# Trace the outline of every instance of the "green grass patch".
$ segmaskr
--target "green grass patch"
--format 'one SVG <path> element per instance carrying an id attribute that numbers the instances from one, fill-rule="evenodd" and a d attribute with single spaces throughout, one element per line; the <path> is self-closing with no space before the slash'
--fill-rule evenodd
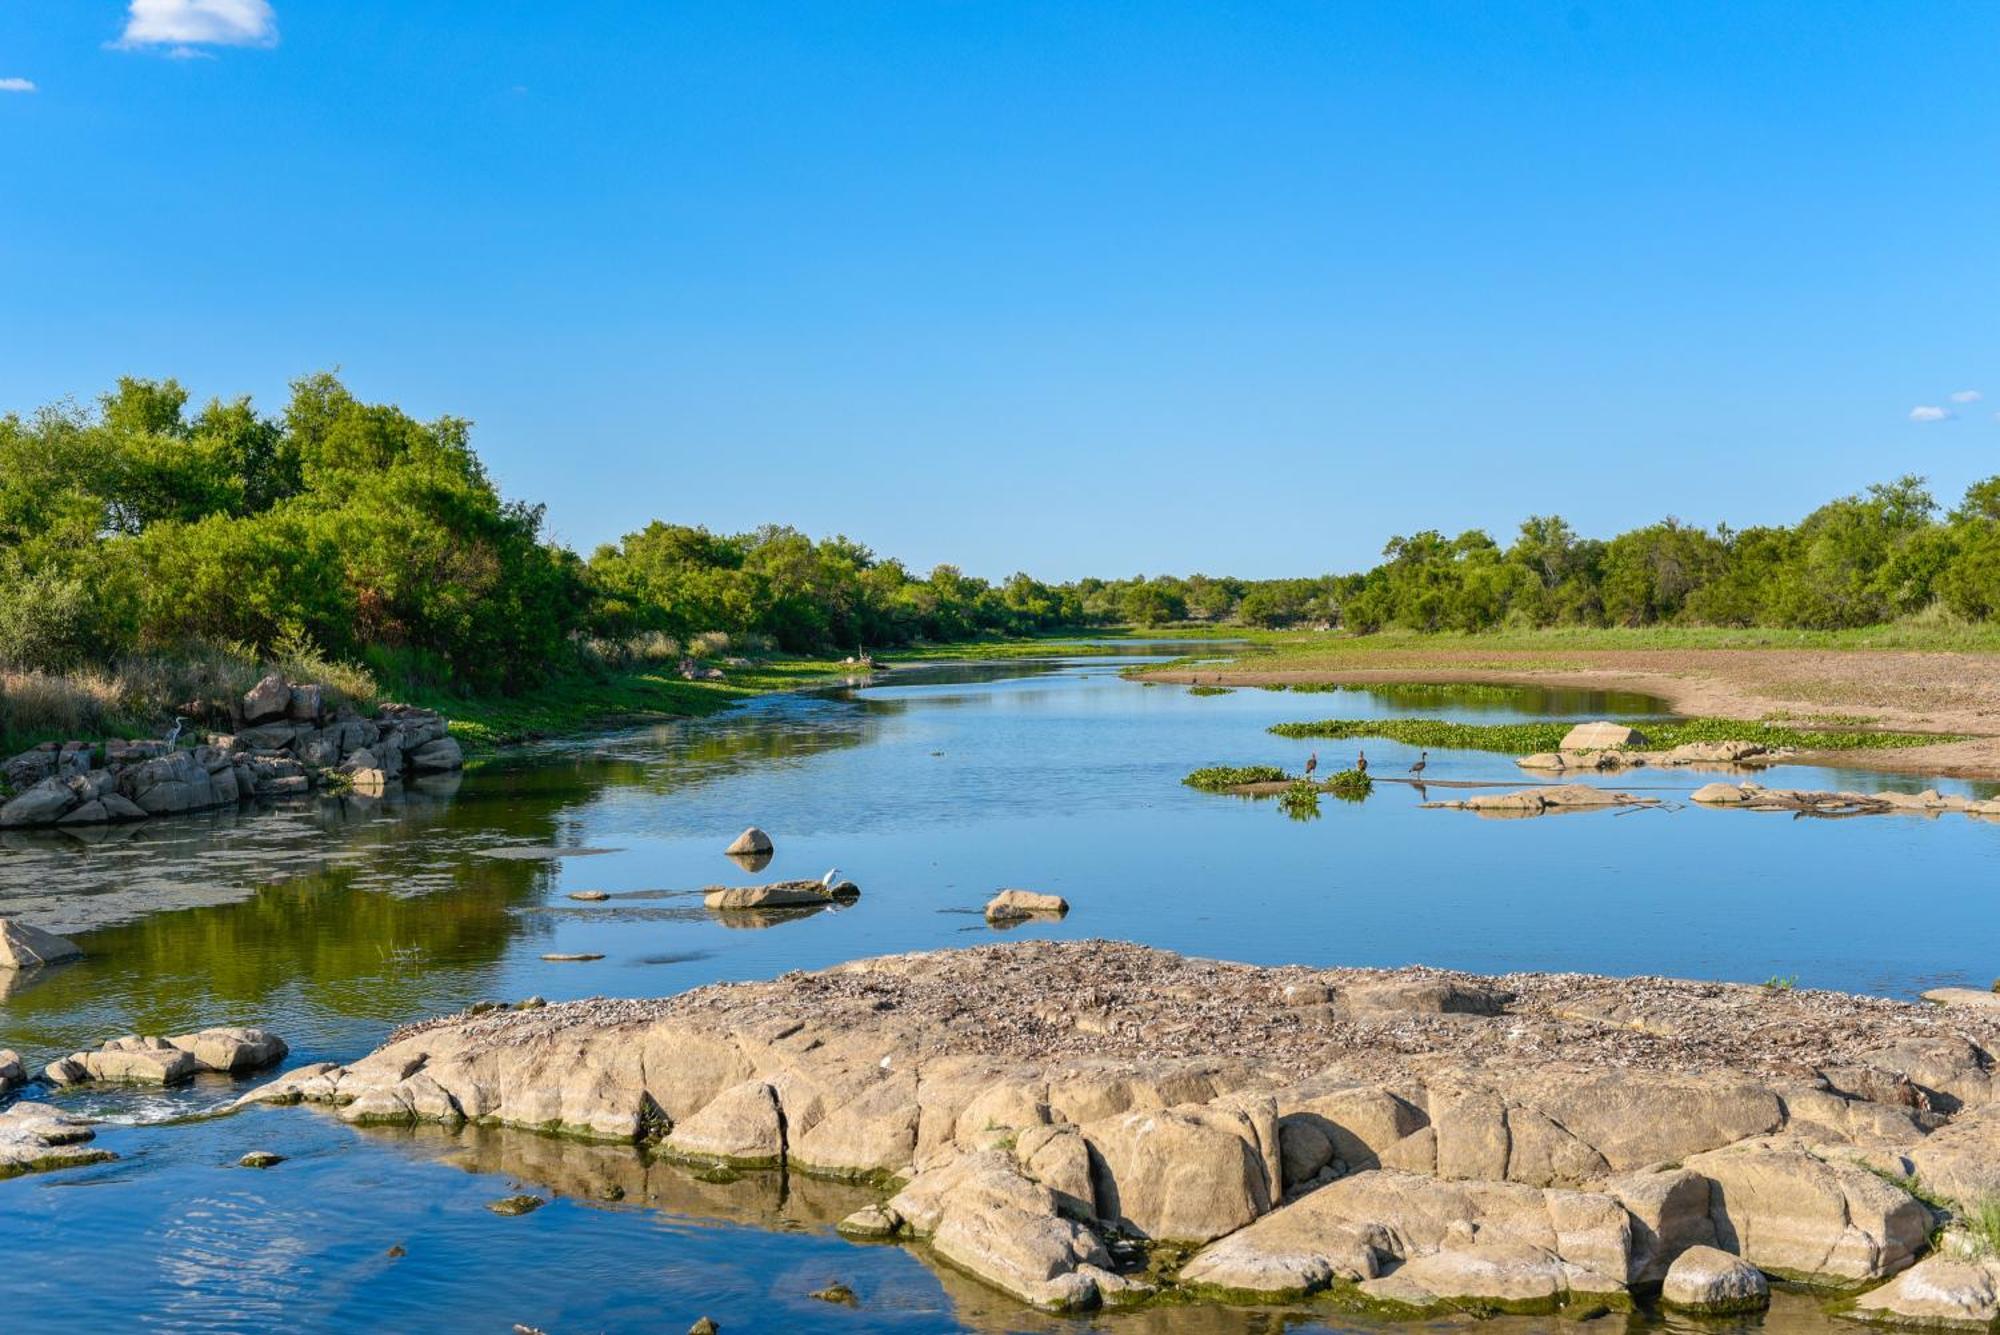
<path id="1" fill-rule="evenodd" d="M 1190 687 L 1187 692 L 1190 696 L 1205 697 L 1227 695 L 1234 693 L 1231 688 L 1208 685 L 1196 685 Z"/>
<path id="2" fill-rule="evenodd" d="M 1245 766 L 1210 766 L 1195 770 L 1182 779 L 1185 785 L 1203 791 L 1218 792 L 1242 785 L 1285 781 L 1288 776 L 1280 767 L 1267 765 Z"/>
<path id="3" fill-rule="evenodd" d="M 1341 739 L 1378 738 L 1421 748 L 1477 751 L 1518 755 L 1555 751 L 1573 724 L 1569 721 L 1471 724 L 1432 719 L 1336 719 L 1275 724 L 1268 730 L 1279 736 L 1302 739 Z M 1804 750 L 1858 750 L 1907 748 L 1960 740 L 1957 735 L 1855 730 L 1797 728 L 1731 719 L 1697 718 L 1681 720 L 1638 720 L 1630 724 L 1648 738 L 1648 749 L 1666 749 L 1687 743 L 1711 741 L 1748 741 L 1771 747 L 1788 747 Z"/>

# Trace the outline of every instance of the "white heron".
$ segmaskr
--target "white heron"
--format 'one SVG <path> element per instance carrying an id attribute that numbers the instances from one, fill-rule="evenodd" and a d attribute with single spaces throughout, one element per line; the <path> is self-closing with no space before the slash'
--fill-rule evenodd
<path id="1" fill-rule="evenodd" d="M 839 869 L 835 867 L 827 871 L 821 879 L 820 884 L 823 889 L 830 889 L 837 884 L 840 874 Z"/>

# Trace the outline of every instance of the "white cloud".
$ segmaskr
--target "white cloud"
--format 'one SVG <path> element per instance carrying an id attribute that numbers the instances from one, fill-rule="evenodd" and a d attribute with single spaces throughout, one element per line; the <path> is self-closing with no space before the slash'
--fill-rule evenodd
<path id="1" fill-rule="evenodd" d="M 1908 415 L 1910 421 L 1924 423 L 1948 420 L 1955 415 L 1949 409 L 1932 405 L 1919 405 L 1911 409 Z"/>
<path id="2" fill-rule="evenodd" d="M 1959 404 L 1969 404 L 1981 401 L 1983 394 L 1977 390 L 1968 389 L 1952 393 L 1949 397 L 1951 402 Z"/>
<path id="3" fill-rule="evenodd" d="M 37 85 L 29 79 L 17 77 L 5 77 L 0 79 L 0 92 L 9 93 L 32 93 L 37 91 Z"/>
<path id="4" fill-rule="evenodd" d="M 271 46 L 277 43 L 276 15 L 268 0 L 130 0 L 129 14 L 119 46 L 130 48 L 161 46 L 173 48 L 172 54 L 191 54 L 190 47 L 202 45 L 245 46 Z"/>

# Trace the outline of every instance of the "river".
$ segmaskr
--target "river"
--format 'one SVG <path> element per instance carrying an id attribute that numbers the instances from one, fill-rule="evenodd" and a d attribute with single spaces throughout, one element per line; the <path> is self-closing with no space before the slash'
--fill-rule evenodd
<path id="1" fill-rule="evenodd" d="M 1020 933 L 1130 939 L 1192 953 L 1260 962 L 1649 973 L 1910 995 L 1942 983 L 1987 984 L 2000 966 L 2000 919 L 1984 903 L 2000 871 L 2000 826 L 1956 816 L 1815 820 L 1687 807 L 1678 800 L 1714 774 L 1636 770 L 1617 784 L 1668 799 L 1663 808 L 1502 821 L 1421 807 L 1417 790 L 1383 783 L 1364 803 L 1323 800 L 1318 819 L 1289 820 L 1276 803 L 1193 792 L 1180 777 L 1207 763 L 1346 766 L 1356 744 L 1280 740 L 1264 730 L 1278 720 L 1428 714 L 1467 721 L 1645 715 L 1658 701 L 1553 691 L 1197 695 L 1122 679 L 1123 658 L 910 668 L 868 684 L 764 698 L 720 718 L 544 745 L 395 801 L 333 800 L 162 823 L 90 844 L 50 834 L 0 844 L 0 911 L 69 932 L 88 953 L 84 962 L 0 982 L 0 1044 L 40 1064 L 123 1033 L 255 1023 L 285 1035 L 296 1062 L 359 1057 L 397 1024 L 487 998 L 653 995 L 871 955 L 992 940 L 979 906 L 1003 885 L 1063 893 L 1074 911 Z M 0 1312 L 65 1311 L 71 1328 L 294 1329 L 680 1329 L 705 1312 L 731 1330 L 1083 1329 L 1027 1312 L 903 1248 L 847 1244 L 829 1226 L 859 1201 L 853 1189 L 767 1174 L 714 1184 L 636 1154 L 512 1133 L 364 1133 L 307 1109 L 272 1109 L 172 1126 L 169 1119 L 218 1107 L 242 1088 L 220 1079 L 169 1092 L 86 1088 L 61 1101 L 112 1120 L 99 1137 L 116 1162 L 0 1184 Z M 700 887 L 820 874 L 836 866 L 863 889 L 855 906 L 732 926 L 701 908 Z M 1117 1330 L 1350 1329 L 1321 1313 L 1164 1310 L 1103 1320 Z M 1433 751 L 1429 780 L 1519 780 L 1508 757 Z M 1922 788 L 1915 779 L 1780 767 L 1772 786 Z M 752 874 L 719 851 L 753 821 L 774 835 L 776 859 Z M 1810 1299 L 1785 1297 L 1763 1329 L 1829 1329 Z M 561 1193 L 535 1214 L 503 1219 L 484 1205 L 532 1186 Z M 1402 774 L 1415 754 L 1388 742 L 1363 742 L 1378 775 Z M 852 1311 L 805 1296 L 836 1277 L 861 1295 Z M 288 1156 L 263 1173 L 229 1166 L 252 1147 Z M 593 963 L 548 963 L 547 953 L 602 953 Z"/>

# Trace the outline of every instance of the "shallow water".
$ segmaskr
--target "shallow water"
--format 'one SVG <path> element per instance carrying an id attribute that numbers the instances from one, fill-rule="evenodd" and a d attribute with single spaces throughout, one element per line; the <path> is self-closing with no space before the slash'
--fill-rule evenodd
<path id="1" fill-rule="evenodd" d="M 358 1057 L 398 1023 L 486 998 L 651 995 L 875 954 L 994 940 L 978 909 L 1002 885 L 1059 891 L 1075 906 L 1067 921 L 1019 927 L 1021 935 L 1110 936 L 1247 961 L 1643 972 L 1908 994 L 1942 982 L 1987 982 L 2000 967 L 2000 921 L 1985 905 L 2000 864 L 2000 826 L 1959 817 L 1825 820 L 1685 808 L 1500 821 L 1420 807 L 1416 789 L 1385 783 L 1359 805 L 1323 799 L 1319 820 L 1289 821 L 1274 803 L 1192 792 L 1179 778 L 1209 763 L 1349 764 L 1357 747 L 1269 737 L 1276 720 L 1423 713 L 1468 720 L 1644 714 L 1658 702 L 1563 692 L 1392 695 L 1247 691 L 1209 697 L 1121 680 L 1118 659 L 913 669 L 866 688 L 767 698 L 722 718 L 546 747 L 398 802 L 328 801 L 151 827 L 93 845 L 51 835 L 0 844 L 0 910 L 76 931 L 86 961 L 0 984 L 0 1042 L 36 1064 L 115 1035 L 251 1022 L 285 1034 L 298 1061 Z M 101 1138 L 121 1162 L 0 1185 L 0 1312 L 92 1286 L 104 1326 L 150 1318 L 175 1329 L 356 1323 L 396 1328 L 448 1311 L 451 1326 L 680 1329 L 704 1310 L 737 1329 L 1059 1329 L 897 1248 L 851 1246 L 825 1231 L 834 1188 L 766 1177 L 717 1188 L 672 1169 L 514 1134 L 465 1139 L 356 1133 L 313 1111 L 290 1108 L 191 1125 L 112 1127 Z M 701 908 L 702 885 L 818 875 L 835 865 L 863 887 L 856 906 L 736 926 Z M 161 1095 L 102 1089 L 68 1097 L 76 1106 L 138 1124 L 218 1105 L 237 1090 L 220 1080 Z M 1108 1323 L 1106 1329 L 1276 1330 L 1302 1315 L 1181 1311 Z M 1427 778 L 1520 780 L 1508 757 L 1434 751 Z M 1922 780 L 1786 768 L 1766 773 L 1771 785 L 1921 788 Z M 753 875 L 718 850 L 753 820 L 774 834 L 777 858 Z M 520 1181 L 566 1193 L 536 1214 L 508 1220 L 482 1208 Z M 1714 773 L 1639 770 L 1611 782 L 1677 800 Z M 864 1297 L 856 1313 L 802 1295 L 837 1276 Z M 1390 743 L 1363 743 L 1378 775 L 1400 774 L 1415 754 Z M 263 1173 L 225 1166 L 253 1146 L 293 1156 Z M 597 1178 L 628 1182 L 623 1202 L 590 1200 Z M 1810 1302 L 1765 1327 L 1820 1323 Z M 597 963 L 546 963 L 552 952 L 602 952 Z"/>

